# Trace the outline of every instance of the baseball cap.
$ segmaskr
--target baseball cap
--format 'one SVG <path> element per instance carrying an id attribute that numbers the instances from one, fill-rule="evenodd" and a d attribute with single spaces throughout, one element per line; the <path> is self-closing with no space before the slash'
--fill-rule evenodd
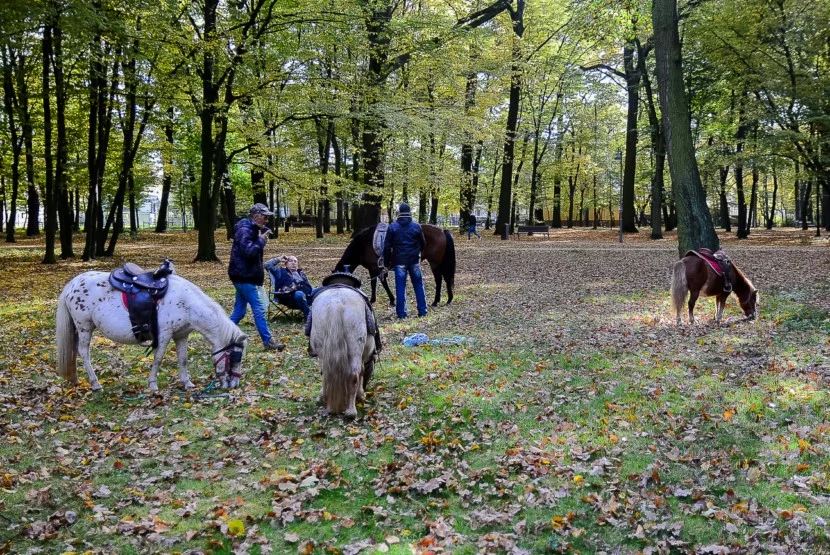
<path id="1" fill-rule="evenodd" d="M 252 216 L 257 214 L 261 214 L 267 216 L 271 216 L 275 214 L 268 209 L 267 205 L 260 203 L 256 203 L 250 208 L 249 213 Z"/>

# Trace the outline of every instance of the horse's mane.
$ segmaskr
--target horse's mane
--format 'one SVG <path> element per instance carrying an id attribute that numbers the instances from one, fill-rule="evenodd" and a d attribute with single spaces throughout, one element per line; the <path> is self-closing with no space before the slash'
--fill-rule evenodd
<path id="1" fill-rule="evenodd" d="M 360 230 L 349 243 L 346 248 L 338 263 L 338 267 L 343 263 L 351 261 L 360 260 L 362 255 L 361 249 L 364 248 L 367 237 L 370 242 L 376 227 L 376 225 L 372 225 Z"/>
<path id="2" fill-rule="evenodd" d="M 753 284 L 739 268 L 733 264 L 733 268 L 735 271 L 737 278 L 744 283 L 745 283 L 749 291 L 758 291 Z"/>

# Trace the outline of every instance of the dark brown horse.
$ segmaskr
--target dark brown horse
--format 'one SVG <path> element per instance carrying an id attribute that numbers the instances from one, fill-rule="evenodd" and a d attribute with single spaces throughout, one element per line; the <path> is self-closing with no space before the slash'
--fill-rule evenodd
<path id="1" fill-rule="evenodd" d="M 421 255 L 422 260 L 427 260 L 432 271 L 436 286 L 435 297 L 432 306 L 437 306 L 440 301 L 442 280 L 446 282 L 447 294 L 447 305 L 453 301 L 453 290 L 456 267 L 456 254 L 453 237 L 451 233 L 433 225 L 423 224 L 422 228 L 425 240 L 425 247 Z M 353 238 L 333 271 L 345 271 L 347 265 L 349 271 L 354 271 L 359 266 L 363 266 L 369 271 L 371 279 L 371 302 L 375 303 L 377 281 L 380 280 L 390 300 L 390 304 L 394 306 L 395 298 L 387 282 L 385 269 L 378 267 L 378 257 L 373 247 L 373 239 L 376 226 L 371 226 L 362 230 Z"/>
<path id="2" fill-rule="evenodd" d="M 672 305 L 677 324 L 681 324 L 681 313 L 686 296 L 690 294 L 688 302 L 689 323 L 694 323 L 693 311 L 697 300 L 700 295 L 716 297 L 716 322 L 720 323 L 727 299 L 731 292 L 724 291 L 724 281 L 723 276 L 716 273 L 705 260 L 694 254 L 689 253 L 674 265 L 671 286 Z M 752 283 L 733 263 L 729 270 L 733 293 L 737 296 L 740 306 L 748 320 L 756 318 L 758 302 L 758 293 Z"/>

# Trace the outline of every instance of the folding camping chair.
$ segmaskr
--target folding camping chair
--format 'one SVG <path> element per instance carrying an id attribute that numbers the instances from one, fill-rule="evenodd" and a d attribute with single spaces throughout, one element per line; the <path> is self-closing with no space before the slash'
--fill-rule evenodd
<path id="1" fill-rule="evenodd" d="M 267 270 L 270 286 L 268 294 L 268 301 L 266 316 L 269 321 L 274 322 L 279 316 L 283 316 L 287 319 L 295 319 L 304 320 L 303 312 L 300 309 L 288 306 L 284 304 L 285 294 L 276 292 L 274 285 L 275 279 L 272 270 Z"/>

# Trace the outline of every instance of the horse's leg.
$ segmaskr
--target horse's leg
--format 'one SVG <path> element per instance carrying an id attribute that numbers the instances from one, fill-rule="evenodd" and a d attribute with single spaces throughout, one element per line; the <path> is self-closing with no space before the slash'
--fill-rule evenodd
<path id="1" fill-rule="evenodd" d="M 361 379 L 360 372 L 352 372 L 346 379 L 346 383 L 347 407 L 344 413 L 344 417 L 348 419 L 353 419 L 357 416 L 356 403 L 356 397 L 358 389 L 358 383 Z"/>
<path id="2" fill-rule="evenodd" d="M 694 318 L 693 313 L 696 302 L 699 296 L 700 292 L 690 291 L 690 295 L 688 303 L 688 307 L 689 319 L 690 324 L 694 324 Z"/>
<path id="3" fill-rule="evenodd" d="M 78 352 L 82 359 L 88 375 L 88 378 L 92 391 L 98 391 L 102 389 L 95 372 L 91 364 L 90 357 L 90 344 L 93 331 L 78 327 Z"/>
<path id="4" fill-rule="evenodd" d="M 370 273 L 371 290 L 371 294 L 370 303 L 373 304 L 376 302 L 376 298 L 377 280 L 380 279 L 380 274 L 373 276 Z"/>
<path id="5" fill-rule="evenodd" d="M 431 306 L 435 307 L 439 304 L 441 296 L 441 292 L 442 278 L 439 266 L 436 264 L 430 261 L 430 266 L 435 282 L 436 287 L 434 301 Z"/>
<path id="6" fill-rule="evenodd" d="M 159 335 L 158 340 L 158 346 L 155 352 L 150 374 L 148 381 L 148 387 L 150 391 L 158 391 L 157 380 L 157 374 L 166 348 L 170 341 L 170 336 L 165 336 Z"/>
<path id="7" fill-rule="evenodd" d="M 719 294 L 716 298 L 716 315 L 715 319 L 717 324 L 721 324 L 722 317 L 725 307 L 727 297 L 720 296 Z"/>
<path id="8" fill-rule="evenodd" d="M 390 306 L 395 307 L 395 297 L 392 292 L 388 284 L 387 277 L 385 277 L 389 274 L 381 274 L 380 280 L 388 296 L 390 302 Z"/>
<path id="9" fill-rule="evenodd" d="M 374 370 L 375 359 L 373 355 L 364 365 L 364 367 L 359 384 L 360 388 L 358 392 L 358 399 L 363 400 L 365 399 L 365 393 L 369 382 L 373 374 Z M 370 337 L 369 340 L 373 340 Z"/>
<path id="10" fill-rule="evenodd" d="M 178 364 L 180 376 L 180 381 L 184 389 L 189 390 L 195 386 L 190 379 L 187 367 L 187 357 L 188 335 L 175 340 Z"/>

